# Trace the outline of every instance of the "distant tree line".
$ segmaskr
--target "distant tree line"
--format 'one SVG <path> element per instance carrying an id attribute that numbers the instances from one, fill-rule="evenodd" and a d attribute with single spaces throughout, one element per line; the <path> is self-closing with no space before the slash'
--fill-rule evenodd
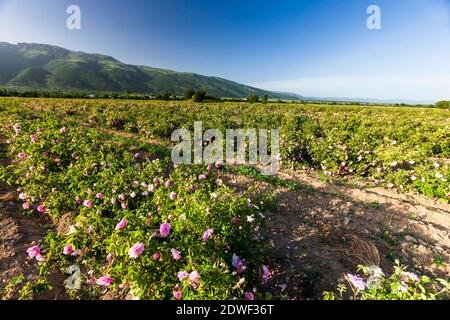
<path id="1" fill-rule="evenodd" d="M 160 94 L 140 94 L 128 92 L 120 93 L 89 93 L 76 91 L 72 92 L 61 91 L 31 90 L 24 91 L 15 89 L 5 88 L 0 88 L 0 97 L 23 97 L 46 98 L 64 98 L 68 99 L 72 98 L 77 99 L 119 99 L 142 100 L 153 100 L 172 101 L 191 100 L 195 102 L 236 102 L 263 103 L 275 103 L 279 104 L 286 103 L 309 104 L 337 105 L 354 106 L 367 106 L 422 107 L 439 108 L 446 109 L 450 108 L 450 101 L 442 101 L 438 102 L 434 105 L 410 105 L 402 103 L 392 104 L 387 104 L 345 101 L 306 100 L 291 100 L 269 99 L 268 95 L 259 96 L 255 94 L 251 94 L 245 98 L 224 98 L 211 96 L 206 91 L 202 90 L 196 91 L 192 89 L 185 90 L 183 96 L 174 95 L 168 92 Z"/>

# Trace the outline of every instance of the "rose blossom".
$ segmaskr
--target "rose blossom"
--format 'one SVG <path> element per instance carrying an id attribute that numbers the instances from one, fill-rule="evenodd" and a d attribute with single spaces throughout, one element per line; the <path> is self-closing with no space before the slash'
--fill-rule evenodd
<path id="1" fill-rule="evenodd" d="M 180 250 L 179 252 L 177 249 L 173 248 L 172 250 L 171 248 L 171 253 L 173 258 L 176 260 L 182 259 L 181 258 Z"/>
<path id="2" fill-rule="evenodd" d="M 135 259 L 139 257 L 141 255 L 145 248 L 143 243 L 138 242 L 129 249 L 128 253 L 130 257 Z"/>
<path id="3" fill-rule="evenodd" d="M 120 220 L 120 222 L 116 225 L 115 230 L 120 230 L 126 227 L 128 223 L 128 220 L 126 218 L 122 218 L 124 219 Z"/>
<path id="4" fill-rule="evenodd" d="M 36 245 L 36 246 L 31 247 L 26 250 L 26 251 L 30 258 L 31 257 L 33 258 L 40 254 L 40 250 L 39 246 Z"/>
<path id="5" fill-rule="evenodd" d="M 270 278 L 271 274 L 267 266 L 263 265 L 262 266 L 262 271 L 263 273 L 262 277 L 264 282 L 267 282 Z"/>
<path id="6" fill-rule="evenodd" d="M 245 267 L 243 261 L 235 254 L 233 254 L 232 259 L 232 265 L 237 269 L 238 273 L 242 273 L 245 269 Z"/>
<path id="7" fill-rule="evenodd" d="M 170 192 L 169 197 L 172 201 L 177 199 L 178 196 L 177 195 L 175 192 Z"/>
<path id="8" fill-rule="evenodd" d="M 415 274 L 411 272 L 406 272 L 405 270 L 402 274 L 403 278 L 405 278 L 405 277 L 411 280 L 416 282 L 420 281 L 419 277 Z"/>
<path id="9" fill-rule="evenodd" d="M 360 290 L 364 290 L 365 288 L 365 283 L 363 279 L 357 275 L 347 274 L 347 276 L 352 285 Z"/>
<path id="10" fill-rule="evenodd" d="M 174 290 L 173 293 L 174 298 L 178 300 L 182 299 L 181 298 L 182 290 L 181 286 L 180 288 L 177 289 L 179 290 Z"/>
<path id="11" fill-rule="evenodd" d="M 185 271 L 181 271 L 179 272 L 178 272 L 177 276 L 180 281 L 182 281 L 184 279 L 189 277 L 189 273 Z"/>
<path id="12" fill-rule="evenodd" d="M 113 282 L 114 280 L 112 278 L 105 276 L 100 277 L 102 278 L 97 279 L 96 284 L 102 286 L 106 286 L 106 287 L 110 286 Z"/>
<path id="13" fill-rule="evenodd" d="M 196 289 L 198 287 L 200 278 L 200 274 L 196 271 L 192 271 L 189 276 L 190 282 L 193 288 Z"/>
<path id="14" fill-rule="evenodd" d="M 39 253 L 36 257 L 36 260 L 40 262 L 40 261 L 44 261 L 45 260 L 45 256 L 44 256 L 40 254 Z"/>
<path id="15" fill-rule="evenodd" d="M 244 295 L 247 300 L 254 300 L 254 294 L 251 292 L 245 292 L 245 293 Z"/>
<path id="16" fill-rule="evenodd" d="M 152 260 L 156 261 L 160 260 L 160 256 L 159 252 L 155 252 L 152 256 Z"/>
<path id="17" fill-rule="evenodd" d="M 63 253 L 65 255 L 74 255 L 76 253 L 73 248 L 73 246 L 74 245 L 70 244 L 65 247 L 64 246 Z"/>
<path id="18" fill-rule="evenodd" d="M 90 208 L 94 205 L 93 204 L 91 200 L 84 200 L 83 205 L 84 206 L 88 208 Z"/>
<path id="19" fill-rule="evenodd" d="M 166 238 L 169 233 L 171 229 L 171 227 L 169 223 L 166 222 L 160 225 L 160 233 L 161 237 Z"/>
<path id="20" fill-rule="evenodd" d="M 213 234 L 213 230 L 211 229 L 207 229 L 204 233 L 202 237 L 202 240 L 206 242 L 206 241 L 210 240 L 209 239 Z"/>

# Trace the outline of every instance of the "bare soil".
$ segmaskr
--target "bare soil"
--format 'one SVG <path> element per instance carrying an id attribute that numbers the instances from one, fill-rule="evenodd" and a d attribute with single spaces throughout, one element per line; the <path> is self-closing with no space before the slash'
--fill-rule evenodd
<path id="1" fill-rule="evenodd" d="M 225 175 L 223 179 L 230 186 L 241 192 L 251 186 L 259 190 L 271 190 L 277 197 L 277 205 L 266 217 L 268 225 L 265 241 L 269 244 L 269 260 L 274 274 L 267 290 L 276 298 L 291 299 L 320 299 L 324 291 L 335 290 L 345 273 L 355 273 L 358 265 L 378 265 L 386 272 L 392 272 L 395 258 L 415 271 L 442 276 L 450 276 L 449 266 L 439 267 L 433 264 L 433 259 L 441 257 L 446 262 L 450 261 L 450 205 L 426 198 L 417 194 L 400 194 L 395 191 L 381 188 L 354 188 L 322 182 L 312 174 L 304 172 L 280 173 L 281 178 L 292 181 L 308 187 L 300 190 L 288 190 L 284 188 L 277 188 L 267 183 L 240 176 Z"/>
<path id="2" fill-rule="evenodd" d="M 0 280 L 0 288 L 5 288 L 12 279 L 21 275 L 25 276 L 25 281 L 14 290 L 5 293 L 5 295 L 0 297 L 4 299 L 13 299 L 18 298 L 18 289 L 28 281 L 35 281 L 39 272 L 39 268 L 37 260 L 29 258 L 26 251 L 29 247 L 40 243 L 47 233 L 51 226 L 47 220 L 41 216 L 28 216 L 24 215 L 15 189 L 4 182 L 0 181 Z M 54 287 L 53 289 L 35 297 L 38 299 L 62 299 L 66 298 L 64 289 L 62 289 L 62 277 L 56 272 L 48 277 L 51 283 Z M 3 156 L 7 146 L 0 138 L 0 165 L 6 165 L 10 162 Z"/>

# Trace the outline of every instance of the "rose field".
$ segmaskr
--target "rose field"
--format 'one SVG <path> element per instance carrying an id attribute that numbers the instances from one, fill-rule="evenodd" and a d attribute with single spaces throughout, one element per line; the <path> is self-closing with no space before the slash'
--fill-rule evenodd
<path id="1" fill-rule="evenodd" d="M 0 102 L 0 273 L 0 296 L 4 299 L 171 299 L 181 300 L 225 299 L 448 299 L 450 294 L 450 110 L 429 108 L 336 105 L 296 103 L 275 103 L 158 101 L 2 98 Z M 171 133 L 180 127 L 193 131 L 194 121 L 203 121 L 203 129 L 280 128 L 281 171 L 275 176 L 263 176 L 254 166 L 218 163 L 174 166 L 171 160 Z"/>

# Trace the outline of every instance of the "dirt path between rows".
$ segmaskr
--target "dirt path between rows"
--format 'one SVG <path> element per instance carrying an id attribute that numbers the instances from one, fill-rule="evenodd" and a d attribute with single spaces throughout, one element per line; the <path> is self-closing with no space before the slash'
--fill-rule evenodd
<path id="1" fill-rule="evenodd" d="M 294 191 L 283 188 L 275 188 L 267 183 L 240 176 L 225 175 L 224 180 L 235 189 L 243 191 L 252 186 L 265 191 L 270 190 L 276 194 L 278 206 L 267 215 L 268 229 L 264 239 L 269 245 L 269 260 L 274 273 L 268 289 L 275 298 L 292 299 L 320 299 L 324 290 L 335 290 L 345 273 L 354 273 L 360 264 L 368 265 L 377 264 L 388 272 L 392 271 L 395 258 L 413 270 L 428 274 L 433 273 L 446 277 L 450 276 L 450 268 L 446 266 L 436 267 L 433 263 L 434 259 L 450 261 L 450 205 L 432 200 L 416 194 L 400 194 L 394 191 L 381 188 L 366 189 L 323 183 L 316 176 L 303 172 L 297 173 L 281 173 L 279 177 L 310 187 Z"/>
<path id="2" fill-rule="evenodd" d="M 13 278 L 23 275 L 26 279 L 12 291 L 3 293 L 4 297 L 0 295 L 0 299 L 13 299 L 18 298 L 18 289 L 28 281 L 32 281 L 36 279 L 39 272 L 38 262 L 34 259 L 29 258 L 26 252 L 27 248 L 40 243 L 47 233 L 51 226 L 47 220 L 41 216 L 28 216 L 24 215 L 15 189 L 4 182 L 0 181 L 0 280 L 0 288 L 5 288 Z M 63 279 L 56 274 L 52 274 L 49 278 L 50 282 L 54 285 L 54 289 L 35 297 L 41 299 L 54 299 L 66 297 L 63 289 L 61 289 Z M 7 147 L 4 140 L 0 138 L 0 165 L 4 166 L 9 164 L 9 160 L 5 154 Z"/>

